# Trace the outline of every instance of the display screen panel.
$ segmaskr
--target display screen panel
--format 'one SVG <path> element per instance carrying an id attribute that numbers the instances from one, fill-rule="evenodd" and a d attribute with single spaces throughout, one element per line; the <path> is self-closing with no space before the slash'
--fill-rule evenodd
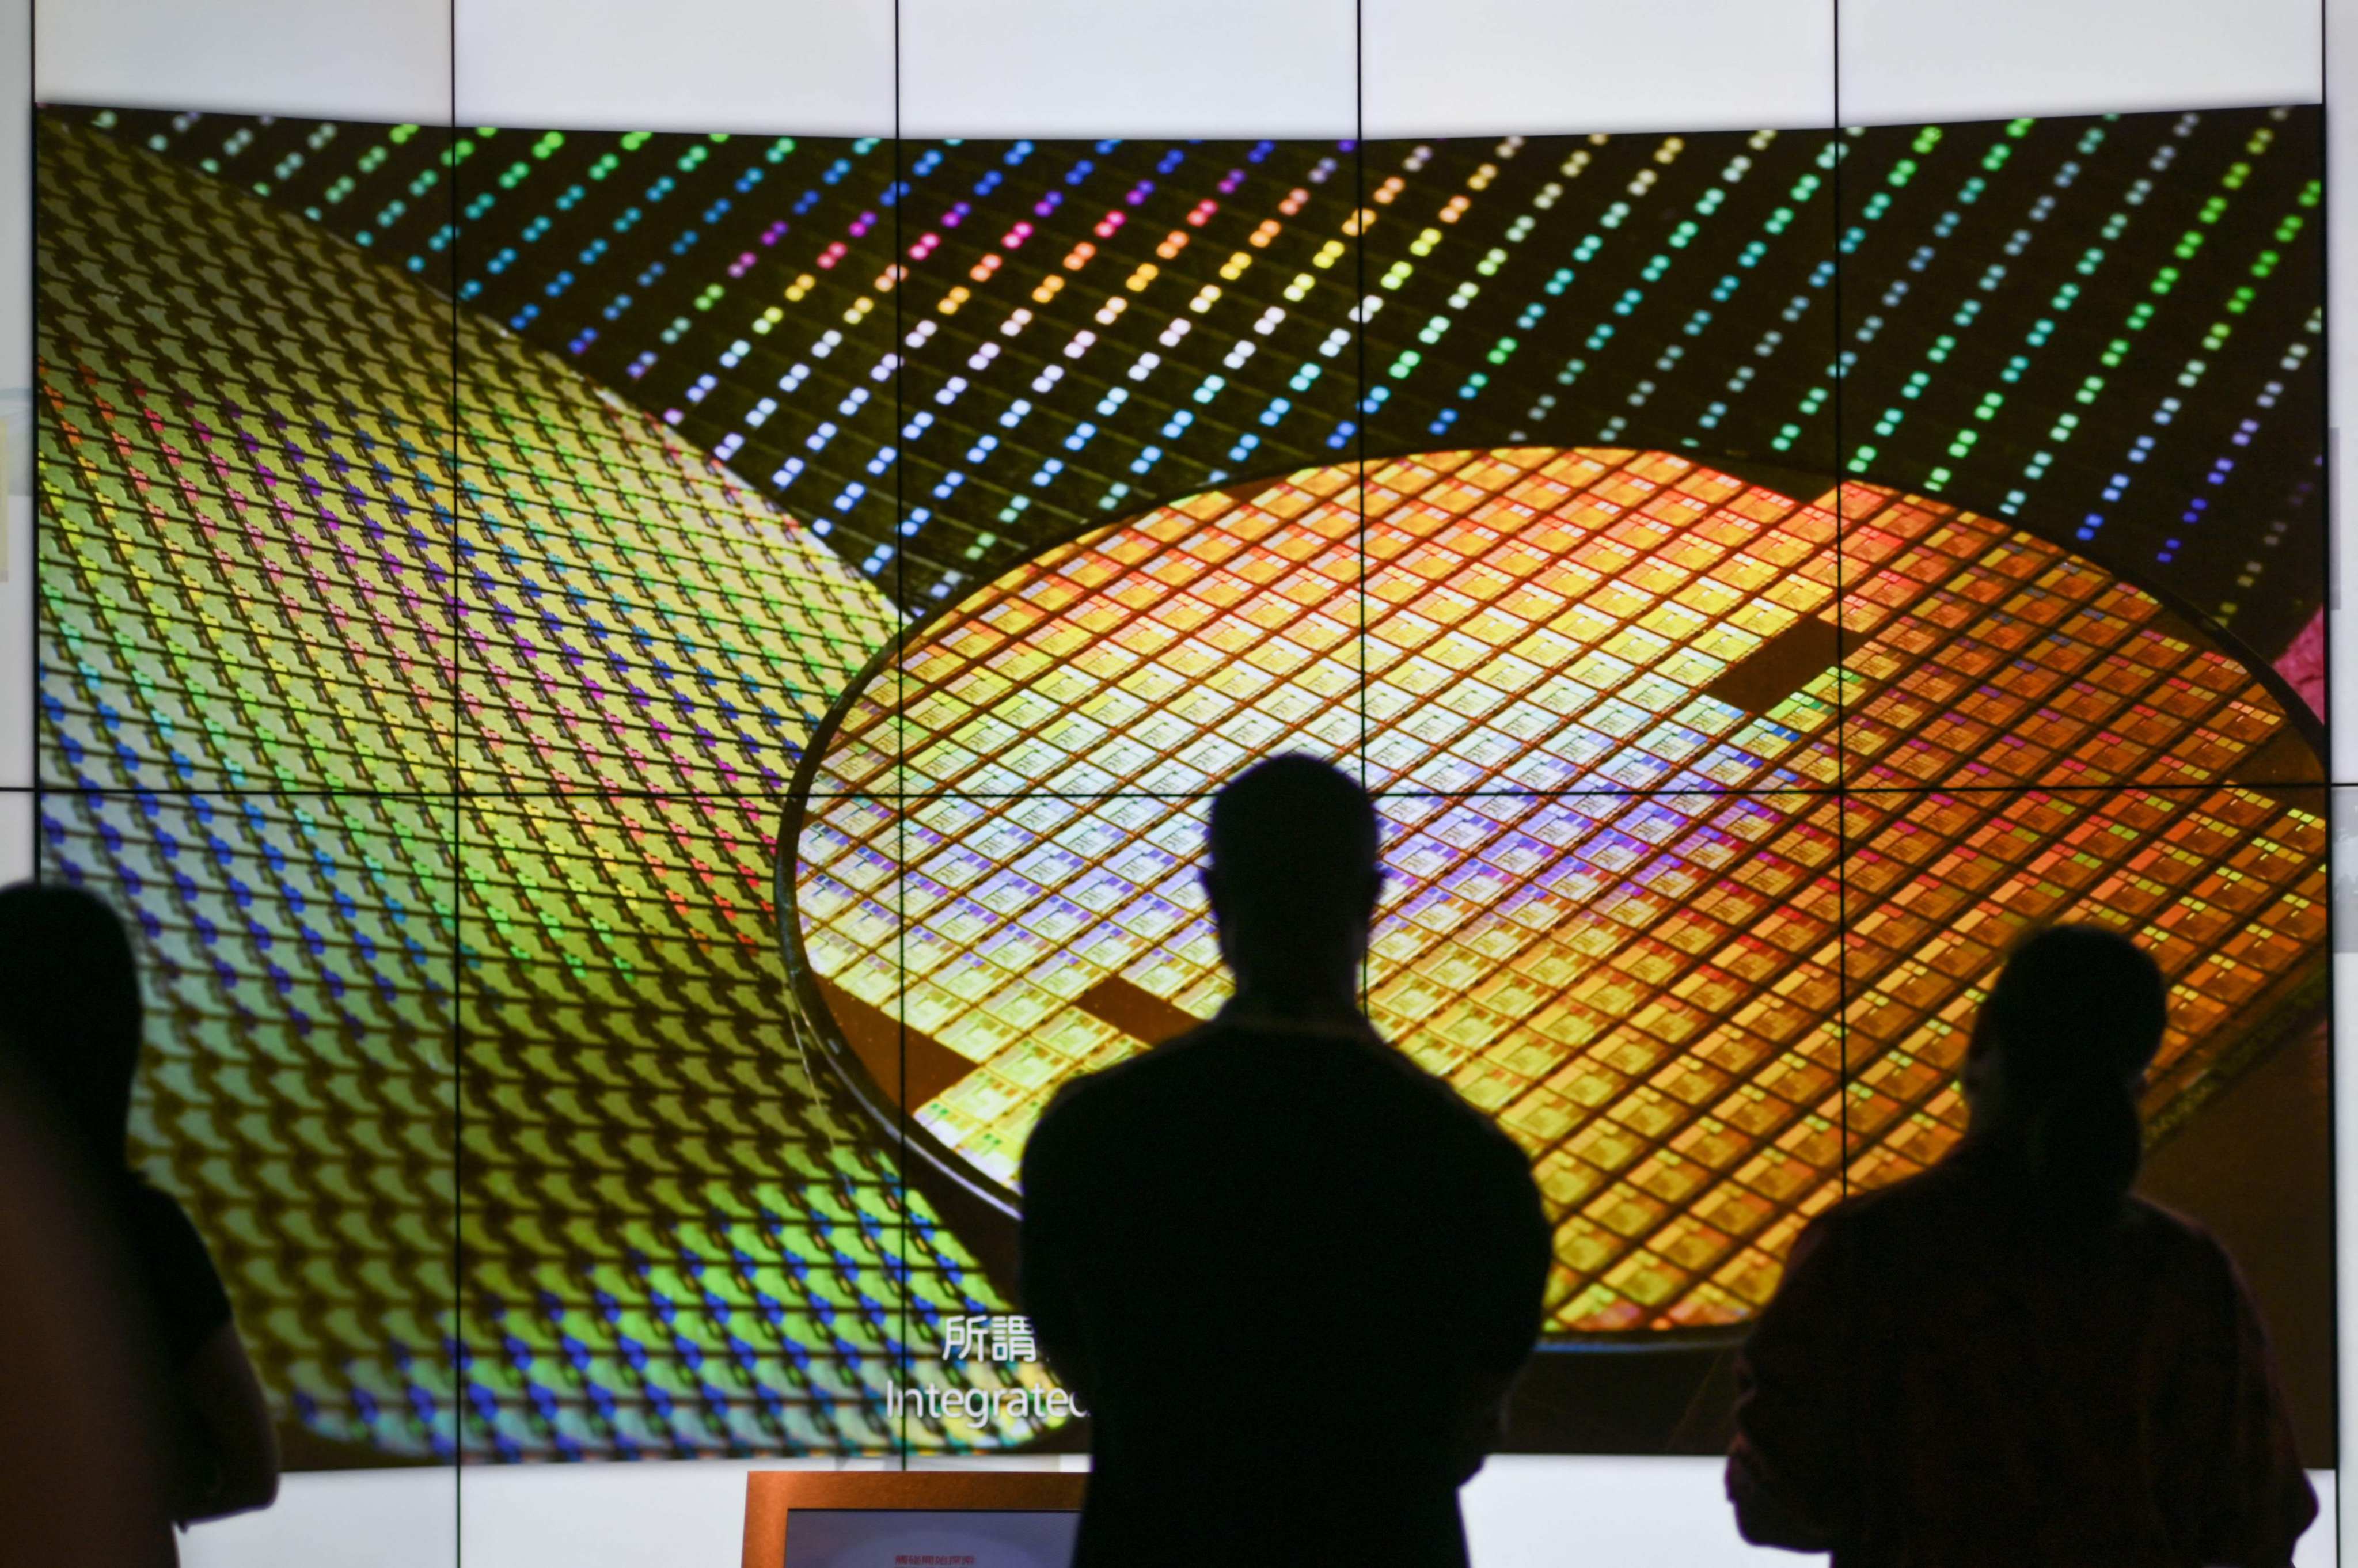
<path id="1" fill-rule="evenodd" d="M 912 1563 L 974 1564 L 976 1568 L 1062 1568 L 1071 1558 L 1080 1519 L 1075 1511 L 833 1509 L 796 1509 L 788 1517 L 784 1568 L 896 1568 Z"/>
<path id="2" fill-rule="evenodd" d="M 2320 115 L 2296 107 L 1859 129 L 1383 142 L 869 140 L 388 124 L 62 107 L 38 117 L 42 869 L 112 899 L 138 928 L 154 1018 L 136 1147 L 214 1247 L 296 1464 L 989 1449 L 1080 1442 L 1039 1359 L 957 1353 L 961 1325 L 1016 1322 L 1009 1229 L 1022 1131 L 1055 1082 L 1186 1026 L 1223 993 L 1194 881 L 1205 793 L 1252 756 L 1301 748 L 1344 760 L 1379 790 L 1396 879 L 1368 993 L 1383 1029 L 1521 1141 L 1558 1223 L 1554 1343 L 1649 1347 L 1647 1389 L 1546 1384 L 1516 1444 L 1657 1452 L 1711 1399 L 1700 1368 L 1770 1291 L 1795 1225 L 1844 1191 L 1908 1173 L 1954 1140 L 1954 1043 L 2007 935 L 2061 911 L 2135 928 L 2173 977 L 2176 1027 L 2147 1105 L 2156 1172 L 2238 1170 L 2171 1194 L 2244 1253 L 2272 1325 L 2330 1313 L 2331 1259 L 2277 1222 L 2320 1209 L 2304 1152 L 2324 1147 L 2319 1050 L 2323 536 Z"/>

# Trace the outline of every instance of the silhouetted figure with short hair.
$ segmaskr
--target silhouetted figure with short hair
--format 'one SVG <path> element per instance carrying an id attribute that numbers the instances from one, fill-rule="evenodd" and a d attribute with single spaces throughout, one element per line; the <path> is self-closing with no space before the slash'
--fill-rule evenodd
<path id="1" fill-rule="evenodd" d="M 2261 1325 L 2229 1256 L 2196 1225 L 2128 1194 L 2143 1149 L 2136 1098 L 2166 1026 L 2166 986 L 2154 962 L 2125 937 L 2099 927 L 2061 925 L 2039 932 L 2014 951 L 1976 1021 L 1962 1075 L 1970 1128 L 1955 1152 L 1928 1172 L 1833 1206 L 1795 1241 L 1782 1286 L 1745 1346 L 1727 1487 L 1744 1535 L 1756 1543 L 1832 1553 L 1837 1568 L 2281 1568 L 2317 1509 L 2284 1415 Z"/>
<path id="2" fill-rule="evenodd" d="M 1120 1564 L 1463 1564 L 1466 1552 L 1455 1495 L 1497 1435 L 1509 1387 L 1537 1339 L 1551 1238 L 1522 1152 L 1447 1087 L 1379 1040 L 1358 1008 L 1360 974 L 1380 886 L 1377 816 L 1364 791 L 1325 762 L 1287 755 L 1249 769 L 1214 800 L 1206 887 L 1237 991 L 1213 1022 L 1060 1091 L 1032 1136 L 1023 1162 L 1022 1294 L 1050 1363 L 1091 1414 L 1094 1459 L 1076 1568 Z"/>
<path id="3" fill-rule="evenodd" d="M 131 943 L 114 912 L 92 894 L 64 886 L 20 883 L 0 889 L 0 1049 L 10 1071 L 48 1107 L 58 1141 L 107 1225 L 137 1300 L 124 1305 L 148 1342 L 164 1410 L 154 1413 L 168 1440 L 170 1512 L 182 1524 L 266 1506 L 276 1498 L 278 1455 L 267 1407 L 232 1318 L 230 1304 L 204 1243 L 177 1203 L 145 1181 L 128 1163 L 126 1139 L 143 1022 L 139 984 Z"/>

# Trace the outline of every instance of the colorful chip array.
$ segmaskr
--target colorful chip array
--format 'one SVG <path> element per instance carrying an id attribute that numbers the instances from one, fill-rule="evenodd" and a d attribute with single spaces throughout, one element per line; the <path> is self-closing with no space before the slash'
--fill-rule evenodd
<path id="1" fill-rule="evenodd" d="M 887 602 L 789 518 L 552 358 L 462 314 L 359 249 L 239 192 L 52 118 L 40 134 L 40 410 L 43 870 L 113 900 L 138 932 L 153 1019 L 137 1133 L 142 1160 L 189 1206 L 218 1256 L 248 1344 L 281 1407 L 319 1434 L 385 1454 L 525 1458 L 863 1450 L 1004 1443 L 1030 1433 L 890 1421 L 886 1388 L 967 1375 L 931 1359 L 934 1318 L 1005 1307 L 969 1254 L 900 1183 L 896 1157 L 825 1080 L 808 1077 L 767 914 L 777 795 L 818 716 L 898 621 Z"/>
<path id="2" fill-rule="evenodd" d="M 2277 655 L 2322 603 L 2321 115 L 2310 106 L 1857 128 L 1383 142 L 918 141 L 373 125 L 103 110 L 90 117 L 427 273 L 455 264 L 460 298 L 616 388 L 795 505 L 903 604 L 926 610 L 1077 527 L 1228 479 L 1438 446 L 1607 443 L 1773 455 L 1814 470 L 1876 474 L 2006 517 L 2038 516 Z"/>
<path id="3" fill-rule="evenodd" d="M 456 1032 L 452 828 L 449 802 L 384 795 L 164 791 L 123 795 L 47 791 L 40 799 L 41 875 L 73 881 L 110 900 L 131 924 L 144 974 L 149 1016 L 133 1141 L 140 1163 L 191 1212 L 220 1268 L 249 1351 L 279 1410 L 319 1434 L 395 1456 L 450 1455 L 459 1441 L 460 1379 L 447 1348 L 461 1330 L 450 1263 L 459 1198 L 454 1156 Z"/>
<path id="4" fill-rule="evenodd" d="M 1335 468 L 1179 503 L 1052 550 L 968 599 L 856 693 L 812 762 L 795 868 L 796 939 L 855 1073 L 906 1105 L 945 1158 L 1011 1189 L 1027 1130 L 1057 1085 L 1209 1015 L 1225 986 L 1196 875 L 1206 793 L 1248 759 L 1294 749 L 1336 757 L 1379 794 L 1393 881 L 1367 980 L 1379 1026 L 1522 1141 L 1560 1219 L 1552 1326 L 1586 1335 L 1728 1325 L 1758 1310 L 1797 1225 L 1846 1187 L 1915 1170 L 1956 1137 L 1959 1033 L 2009 940 L 2036 920 L 2069 915 L 2132 930 L 2176 981 L 2175 1026 L 2157 1065 L 2152 1112 L 2166 1126 L 2266 1044 L 2322 958 L 2324 881 L 2318 760 L 2276 694 L 2206 633 L 2073 555 L 1996 521 L 1859 483 L 1804 500 L 1661 452 L 1515 449 L 1409 458 L 1368 470 L 1362 534 L 1356 470 Z M 871 1044 L 905 1023 L 892 1073 Z"/>
<path id="5" fill-rule="evenodd" d="M 880 595 L 795 524 L 668 438 L 641 413 L 582 387 L 563 366 L 502 332 L 471 323 L 461 348 L 463 500 L 458 528 L 458 775 L 462 788 L 771 792 L 783 788 L 810 730 L 898 619 Z"/>
<path id="6" fill-rule="evenodd" d="M 1047 554 L 975 596 L 847 715 L 811 786 L 817 791 L 1198 793 L 1281 740 L 1306 737 L 1361 758 L 1371 788 L 1419 791 L 1861 788 L 2316 781 L 2321 776 L 2277 698 L 2199 631 L 2088 563 L 2006 524 L 1862 484 L 1845 486 L 1838 532 L 1831 496 L 1806 505 L 1679 460 L 1601 451 L 1433 455 L 1357 470 L 1323 469 L 1245 493 L 1210 492 Z"/>

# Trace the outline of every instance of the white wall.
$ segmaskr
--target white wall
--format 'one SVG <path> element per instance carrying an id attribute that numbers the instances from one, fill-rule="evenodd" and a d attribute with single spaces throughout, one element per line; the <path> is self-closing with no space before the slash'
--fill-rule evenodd
<path id="1" fill-rule="evenodd" d="M 182 1542 L 183 1568 L 435 1568 L 461 1562 L 470 1568 L 734 1568 L 740 1560 L 745 1472 L 783 1465 L 699 1462 L 468 1470 L 462 1481 L 461 1531 L 453 1533 L 449 1471 L 291 1476 L 276 1509 L 265 1514 L 200 1528 Z M 1693 1459 L 1593 1459 L 1525 1456 L 1494 1459 L 1465 1491 L 1463 1500 L 1476 1568 L 1764 1568 L 1823 1561 L 1748 1549 L 1736 1535 L 1722 1496 L 1717 1462 Z M 2325 1510 L 2299 1548 L 2296 1568 L 2325 1568 L 2335 1562 L 2331 1476 L 2315 1476 Z"/>
<path id="2" fill-rule="evenodd" d="M 2321 32 L 2316 0 L 1843 0 L 1840 69 L 1844 119 L 1846 124 L 2011 117 L 2049 114 L 2188 109 L 2315 102 L 2320 92 Z"/>
<path id="3" fill-rule="evenodd" d="M 2358 551 L 2350 547 L 2340 470 L 2342 453 L 2358 449 L 2341 440 L 2337 432 L 2353 429 L 2358 391 L 2358 114 L 2333 106 L 2358 103 L 2358 0 L 2327 0 L 2328 31 L 2327 201 L 2329 422 L 2337 434 L 2328 462 L 2333 477 L 2330 503 L 2334 538 L 2333 575 L 2329 600 L 2332 635 L 2330 640 L 2332 703 L 2331 777 L 2342 782 L 2358 781 L 2358 626 L 2349 617 L 2358 607 Z M 2354 1403 L 2345 1396 L 2345 1412 Z"/>
<path id="4" fill-rule="evenodd" d="M 1834 7 L 1823 0 L 1365 0 L 1365 134 L 1372 136 L 1425 136 L 1813 126 L 1830 124 L 1834 113 Z"/>
<path id="5" fill-rule="evenodd" d="M 909 135 L 1396 135 L 1825 124 L 1836 114 L 1835 7 L 1824 0 L 1364 0 L 1365 37 L 1353 38 L 1353 0 L 49 0 L 39 14 L 39 96 L 62 101 L 434 120 L 454 114 L 461 122 L 890 135 L 892 127 L 891 50 L 898 26 L 903 124 Z M 2320 67 L 2316 0 L 1847 0 L 1839 9 L 1841 115 L 1851 124 L 2313 101 Z"/>
<path id="6" fill-rule="evenodd" d="M 46 0 L 36 11 L 36 96 L 44 102 L 289 114 L 396 122 L 447 122 L 449 114 L 450 7 L 447 0 Z"/>
<path id="7" fill-rule="evenodd" d="M 568 0 L 468 0 L 455 7 L 456 114 L 460 124 L 608 129 L 889 136 L 893 129 L 893 0 L 827 0 L 827 4 L 579 3 Z"/>
<path id="8" fill-rule="evenodd" d="M 31 384 L 32 380 L 29 115 L 31 0 L 0 0 L 0 76 L 7 84 L 0 111 L 0 881 L 20 874 L 29 863 L 29 804 L 5 795 L 33 783 L 32 514 Z"/>

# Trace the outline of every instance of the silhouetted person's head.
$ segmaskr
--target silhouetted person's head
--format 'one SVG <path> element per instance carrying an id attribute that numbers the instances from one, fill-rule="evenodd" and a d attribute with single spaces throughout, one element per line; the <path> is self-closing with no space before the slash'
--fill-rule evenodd
<path id="1" fill-rule="evenodd" d="M 1381 881 L 1377 816 L 1366 791 L 1333 766 L 1306 755 L 1285 755 L 1255 765 L 1223 787 L 1212 804 L 1209 834 L 1210 861 L 1203 879 L 1218 928 L 1222 954 L 1237 979 L 1238 992 L 1273 1002 L 1334 1003 L 1353 1001 Z"/>
<path id="2" fill-rule="evenodd" d="M 142 1007 L 134 952 L 119 918 L 98 898 L 72 887 L 21 882 L 0 889 L 0 1050 L 5 1050 L 49 1102 L 90 1157 L 113 1164 L 122 1162 L 141 1036 Z"/>
<path id="3" fill-rule="evenodd" d="M 1976 1022 L 1963 1078 L 1976 1139 L 2015 1156 L 2045 1207 L 2060 1218 L 2096 1220 L 2115 1211 L 2142 1162 L 2142 1128 L 2137 1105 L 2145 1071 L 2159 1045 L 2167 1018 L 2167 986 L 2156 963 L 2124 935 L 2094 925 L 2057 925 L 2036 933 L 2013 951 Z"/>

